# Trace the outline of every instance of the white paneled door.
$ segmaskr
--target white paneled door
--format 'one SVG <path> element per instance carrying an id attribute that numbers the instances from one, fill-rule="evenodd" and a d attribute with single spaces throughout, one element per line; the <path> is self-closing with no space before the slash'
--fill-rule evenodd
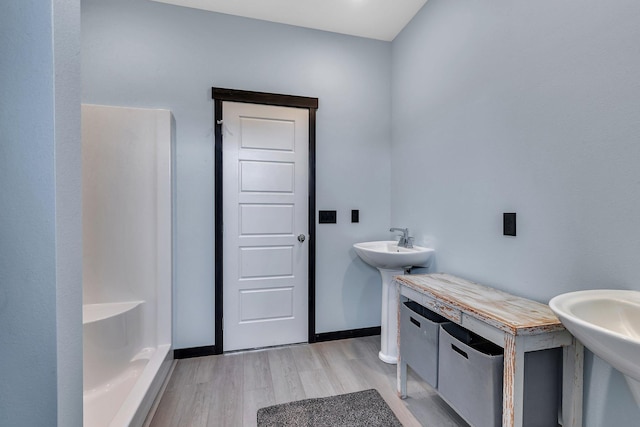
<path id="1" fill-rule="evenodd" d="M 223 221 L 224 225 L 223 262 L 223 339 L 225 351 L 254 348 L 308 341 L 308 187 L 309 113 L 307 109 L 229 102 L 223 102 Z"/>

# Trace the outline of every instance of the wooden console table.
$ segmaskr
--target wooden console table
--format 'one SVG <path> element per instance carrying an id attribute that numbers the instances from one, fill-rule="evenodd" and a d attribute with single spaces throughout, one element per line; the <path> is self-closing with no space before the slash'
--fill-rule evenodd
<path id="1" fill-rule="evenodd" d="M 404 296 L 489 340 L 504 349 L 503 406 L 502 427 L 523 427 L 524 356 L 526 352 L 559 347 L 563 348 L 562 406 L 560 423 L 566 427 L 582 427 L 583 372 L 583 346 L 563 326 L 547 305 L 513 295 L 446 274 L 396 276 L 393 283 L 397 284 L 398 304 L 401 304 Z M 406 364 L 401 363 L 402 355 L 399 351 L 397 375 L 398 395 L 406 398 Z M 398 349 L 402 337 L 398 333 Z"/>

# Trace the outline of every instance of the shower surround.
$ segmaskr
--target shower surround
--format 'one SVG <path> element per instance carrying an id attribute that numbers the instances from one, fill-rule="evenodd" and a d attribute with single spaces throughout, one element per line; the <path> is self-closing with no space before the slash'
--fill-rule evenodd
<path id="1" fill-rule="evenodd" d="M 142 425 L 169 371 L 172 361 L 172 217 L 174 122 L 170 111 L 90 105 L 82 105 L 83 220 L 83 321 L 84 427 L 118 427 Z"/>

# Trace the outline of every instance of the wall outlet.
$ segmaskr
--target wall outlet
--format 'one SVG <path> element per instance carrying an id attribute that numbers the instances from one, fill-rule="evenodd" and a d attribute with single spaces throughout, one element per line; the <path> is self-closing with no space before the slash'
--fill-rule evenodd
<path id="1" fill-rule="evenodd" d="M 359 210 L 355 209 L 351 211 L 351 222 L 354 223 L 359 223 Z"/>

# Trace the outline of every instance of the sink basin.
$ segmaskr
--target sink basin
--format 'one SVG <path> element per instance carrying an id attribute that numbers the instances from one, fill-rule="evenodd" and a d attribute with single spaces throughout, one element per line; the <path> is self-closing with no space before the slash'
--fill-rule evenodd
<path id="1" fill-rule="evenodd" d="M 551 299 L 549 306 L 559 318 L 565 327 L 589 349 L 595 354 L 623 373 L 639 405 L 640 399 L 640 291 L 618 290 L 588 290 L 568 293 L 559 295 Z"/>
<path id="2" fill-rule="evenodd" d="M 412 248 L 399 247 L 396 241 L 374 241 L 354 244 L 354 249 L 361 259 L 371 266 L 381 269 L 403 269 L 407 267 L 418 267 L 427 266 L 430 259 L 435 249 L 416 246 Z"/>

